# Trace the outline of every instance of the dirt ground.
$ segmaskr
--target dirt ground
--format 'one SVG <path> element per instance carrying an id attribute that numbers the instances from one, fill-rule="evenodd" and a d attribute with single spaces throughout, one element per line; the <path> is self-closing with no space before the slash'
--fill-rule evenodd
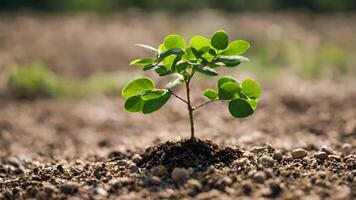
<path id="1" fill-rule="evenodd" d="M 224 103 L 216 102 L 199 111 L 196 116 L 197 141 L 180 140 L 189 136 L 189 128 L 184 105 L 176 100 L 170 100 L 169 106 L 152 115 L 133 114 L 124 112 L 121 99 L 104 97 L 78 101 L 66 100 L 11 101 L 2 99 L 0 105 L 0 199 L 194 199 L 259 199 L 268 198 L 291 199 L 356 199 L 356 91 L 352 84 L 337 84 L 325 81 L 306 83 L 289 79 L 278 86 L 265 88 L 258 110 L 254 116 L 247 119 L 239 120 L 231 118 Z M 159 145 L 154 148 L 144 152 L 147 147 Z M 205 164 L 202 159 L 209 159 Z"/>

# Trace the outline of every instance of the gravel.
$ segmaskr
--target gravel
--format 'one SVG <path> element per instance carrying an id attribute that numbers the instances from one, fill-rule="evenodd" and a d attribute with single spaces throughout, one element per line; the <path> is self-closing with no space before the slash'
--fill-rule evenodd
<path id="1" fill-rule="evenodd" d="M 258 163 L 264 167 L 269 168 L 267 167 L 271 167 L 273 166 L 275 162 L 273 158 L 272 157 L 267 155 L 265 155 L 261 156 L 258 160 Z"/>
<path id="2" fill-rule="evenodd" d="M 173 181 L 177 182 L 185 180 L 189 178 L 189 173 L 187 169 L 183 168 L 174 168 L 171 174 L 171 177 Z"/>
<path id="3" fill-rule="evenodd" d="M 309 153 L 305 150 L 303 149 L 296 149 L 292 151 L 291 154 L 294 159 L 301 159 L 307 156 L 308 154 Z"/>

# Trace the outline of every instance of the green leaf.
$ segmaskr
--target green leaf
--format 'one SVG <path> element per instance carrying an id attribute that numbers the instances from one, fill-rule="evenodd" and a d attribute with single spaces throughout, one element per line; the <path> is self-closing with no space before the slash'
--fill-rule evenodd
<path id="1" fill-rule="evenodd" d="M 184 53 L 183 57 L 186 61 L 195 60 L 193 61 L 197 60 L 197 56 L 196 55 L 198 54 L 194 53 L 197 51 L 191 47 L 190 47 L 185 50 L 185 55 Z"/>
<path id="2" fill-rule="evenodd" d="M 211 76 L 217 76 L 218 74 L 216 71 L 208 66 L 203 66 L 200 65 L 196 66 L 197 71 L 204 74 Z"/>
<path id="3" fill-rule="evenodd" d="M 135 79 L 135 80 L 127 84 L 123 89 L 121 93 L 124 98 L 127 99 L 131 97 L 142 93 L 153 89 L 154 87 L 154 83 L 151 79 L 147 78 L 138 78 L 140 79 Z"/>
<path id="4" fill-rule="evenodd" d="M 220 31 L 216 31 L 211 38 L 211 45 L 215 48 L 219 50 L 225 50 L 228 45 L 228 36 L 226 32 L 222 30 L 218 30 Z"/>
<path id="5" fill-rule="evenodd" d="M 253 114 L 254 111 L 252 107 L 248 101 L 243 99 L 235 99 L 230 101 L 228 106 L 230 114 L 234 117 L 237 118 L 244 118 L 249 116 Z"/>
<path id="6" fill-rule="evenodd" d="M 206 61 L 210 63 L 210 62 L 214 60 L 215 57 L 208 52 L 204 53 L 201 57 L 205 59 Z"/>
<path id="7" fill-rule="evenodd" d="M 192 37 L 189 43 L 189 45 L 199 51 L 201 49 L 204 47 L 209 47 L 210 45 L 210 40 L 207 38 L 203 36 L 198 35 L 193 37 Z"/>
<path id="8" fill-rule="evenodd" d="M 133 96 L 127 99 L 124 106 L 125 109 L 130 112 L 138 112 L 142 111 L 144 105 L 144 101 L 141 99 L 140 95 L 135 95 L 137 96 Z"/>
<path id="9" fill-rule="evenodd" d="M 249 99 L 247 100 L 249 104 L 250 104 L 254 111 L 257 107 L 257 100 L 253 99 Z"/>
<path id="10" fill-rule="evenodd" d="M 164 40 L 164 45 L 167 49 L 180 48 L 185 49 L 186 47 L 185 41 L 184 38 L 183 39 L 180 35 L 172 34 L 167 36 L 166 36 Z"/>
<path id="11" fill-rule="evenodd" d="M 260 87 L 258 83 L 252 80 L 248 79 L 242 82 L 242 92 L 248 96 L 250 98 L 254 99 L 258 99 L 260 97 L 261 91 Z"/>
<path id="12" fill-rule="evenodd" d="M 160 44 L 158 48 L 159 52 L 162 52 L 167 50 L 167 48 L 163 45 L 165 44 Z"/>
<path id="13" fill-rule="evenodd" d="M 168 92 L 168 90 L 162 89 L 153 89 L 153 90 L 145 92 L 146 93 L 141 94 L 141 98 L 143 101 L 147 101 L 149 100 L 158 98 Z"/>
<path id="14" fill-rule="evenodd" d="M 176 77 L 165 86 L 165 88 L 170 89 L 174 88 L 175 87 L 184 83 L 185 82 L 184 80 L 184 76 L 180 74 L 175 74 L 178 76 Z"/>
<path id="15" fill-rule="evenodd" d="M 147 50 L 152 51 L 158 53 L 159 51 L 155 48 L 151 46 L 142 44 L 136 44 L 137 46 L 145 48 Z"/>
<path id="16" fill-rule="evenodd" d="M 166 51 L 161 52 L 158 57 L 158 62 L 162 61 L 165 58 L 171 55 L 183 56 L 185 52 L 181 49 L 180 48 L 176 48 L 174 49 L 170 49 Z"/>
<path id="17" fill-rule="evenodd" d="M 136 59 L 130 62 L 129 64 L 130 66 L 133 65 L 143 66 L 148 64 L 152 64 L 156 61 L 154 59 L 150 58 L 145 58 L 141 59 Z"/>
<path id="18" fill-rule="evenodd" d="M 218 94 L 215 90 L 208 88 L 209 89 L 205 89 L 203 93 L 204 96 L 211 100 L 217 99 L 218 98 Z"/>
<path id="19" fill-rule="evenodd" d="M 239 40 L 231 42 L 227 48 L 227 49 L 222 52 L 222 55 L 231 56 L 238 56 L 244 53 L 250 46 L 251 45 L 247 42 L 243 40 Z"/>
<path id="20" fill-rule="evenodd" d="M 174 71 L 168 70 L 163 66 L 158 66 L 154 71 L 160 76 L 164 76 L 172 73 Z"/>
<path id="21" fill-rule="evenodd" d="M 234 82 L 232 83 L 240 84 L 233 78 L 228 76 L 224 76 L 220 78 L 219 77 L 218 83 L 218 87 L 219 87 L 225 83 L 230 82 Z"/>
<path id="22" fill-rule="evenodd" d="M 236 83 L 232 82 L 227 82 L 223 84 L 218 88 L 219 95 L 219 99 L 230 100 L 240 96 L 239 95 L 238 93 L 241 91 L 241 87 Z"/>
<path id="23" fill-rule="evenodd" d="M 160 109 L 169 99 L 171 95 L 169 92 L 164 92 L 160 97 L 148 100 L 149 101 L 146 101 L 142 109 L 142 112 L 145 114 L 151 113 L 156 111 Z"/>
<path id="24" fill-rule="evenodd" d="M 222 56 L 224 57 L 217 58 L 217 61 L 221 62 L 225 65 L 223 66 L 230 67 L 234 67 L 238 65 L 242 62 L 246 62 L 250 60 L 249 59 L 245 57 L 241 56 Z"/>
<path id="25" fill-rule="evenodd" d="M 163 61 L 164 65 L 167 70 L 174 70 L 174 66 L 181 60 L 181 57 L 174 55 L 173 55 L 166 57 Z"/>
<path id="26" fill-rule="evenodd" d="M 151 69 L 155 67 L 155 65 L 153 64 L 148 64 L 143 67 L 143 71 L 146 71 Z"/>

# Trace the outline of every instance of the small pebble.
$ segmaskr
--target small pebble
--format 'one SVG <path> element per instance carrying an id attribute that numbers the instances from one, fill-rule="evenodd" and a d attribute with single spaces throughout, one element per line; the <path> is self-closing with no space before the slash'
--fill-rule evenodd
<path id="1" fill-rule="evenodd" d="M 275 148 L 269 144 L 267 144 L 267 149 L 269 153 L 272 153 L 276 151 L 276 148 Z"/>
<path id="2" fill-rule="evenodd" d="M 232 165 L 238 167 L 243 167 L 250 164 L 250 161 L 246 158 L 241 158 L 239 159 L 234 161 Z"/>
<path id="3" fill-rule="evenodd" d="M 118 160 L 117 163 L 118 166 L 123 167 L 127 167 L 131 164 L 130 163 L 128 160 L 122 159 L 123 160 Z"/>
<path id="4" fill-rule="evenodd" d="M 134 163 L 131 163 L 128 168 L 129 168 L 130 172 L 133 173 L 139 173 L 140 171 L 139 167 Z"/>
<path id="5" fill-rule="evenodd" d="M 141 161 L 142 157 L 140 155 L 136 154 L 135 153 L 132 157 L 132 161 L 136 163 L 139 163 L 137 162 Z"/>
<path id="6" fill-rule="evenodd" d="M 162 183 L 161 179 L 158 177 L 156 176 L 152 176 L 149 178 L 149 182 L 155 185 L 158 185 Z"/>
<path id="7" fill-rule="evenodd" d="M 108 192 L 104 189 L 100 187 L 96 188 L 96 193 L 99 195 L 103 196 L 107 196 L 108 194 Z"/>
<path id="8" fill-rule="evenodd" d="M 162 165 L 157 165 L 159 166 L 156 166 L 150 169 L 151 174 L 157 176 L 161 176 L 167 173 L 167 171 L 166 167 Z"/>
<path id="9" fill-rule="evenodd" d="M 337 155 L 338 153 L 334 150 L 331 148 L 327 146 L 322 146 L 321 151 L 322 151 L 328 154 L 329 155 Z"/>
<path id="10" fill-rule="evenodd" d="M 59 188 L 61 192 L 65 194 L 72 195 L 78 192 L 78 190 L 79 186 L 77 184 L 73 183 L 67 183 L 60 185 L 60 187 Z"/>
<path id="11" fill-rule="evenodd" d="M 263 151 L 267 150 L 267 147 L 263 146 L 256 146 L 252 148 L 251 151 L 251 152 L 255 153 L 259 153 Z"/>
<path id="12" fill-rule="evenodd" d="M 307 156 L 308 154 L 309 153 L 305 150 L 303 149 L 296 149 L 292 151 L 291 154 L 294 159 L 301 159 Z"/>
<path id="13" fill-rule="evenodd" d="M 283 158 L 283 153 L 282 155 L 281 151 L 278 150 L 273 153 L 273 158 L 278 161 L 281 161 Z"/>
<path id="14" fill-rule="evenodd" d="M 174 168 L 171 174 L 171 176 L 172 180 L 176 182 L 188 179 L 189 178 L 189 174 L 188 170 L 187 170 L 184 168 Z"/>
<path id="15" fill-rule="evenodd" d="M 252 178 L 254 181 L 254 182 L 259 183 L 263 183 L 266 179 L 266 175 L 263 171 L 259 171 L 255 173 Z"/>
<path id="16" fill-rule="evenodd" d="M 337 155 L 329 155 L 329 157 L 328 155 L 329 159 L 334 160 L 338 162 L 342 161 L 341 160 L 341 157 Z"/>
<path id="17" fill-rule="evenodd" d="M 198 180 L 194 179 L 189 179 L 186 184 L 188 184 L 186 185 L 190 188 L 192 188 L 196 190 L 200 190 L 202 189 L 202 185 Z"/>
<path id="18" fill-rule="evenodd" d="M 326 153 L 322 151 L 318 152 L 317 152 L 313 154 L 313 157 L 316 158 L 320 160 L 324 160 L 328 159 L 328 157 L 327 153 Z"/>
<path id="19" fill-rule="evenodd" d="M 264 167 L 271 167 L 273 166 L 275 161 L 274 162 L 273 158 L 267 155 L 265 155 L 261 156 L 258 160 L 258 163 Z"/>

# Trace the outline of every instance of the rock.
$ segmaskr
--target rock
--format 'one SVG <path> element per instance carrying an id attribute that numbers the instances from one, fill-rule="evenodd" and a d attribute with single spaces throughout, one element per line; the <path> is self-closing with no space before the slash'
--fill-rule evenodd
<path id="1" fill-rule="evenodd" d="M 140 155 L 136 154 L 134 154 L 131 159 L 132 159 L 133 162 L 138 163 L 140 160 L 141 162 L 142 157 Z"/>
<path id="2" fill-rule="evenodd" d="M 97 188 L 96 189 L 96 193 L 99 195 L 104 196 L 108 196 L 108 192 L 104 189 L 100 187 L 99 187 Z"/>
<path id="3" fill-rule="evenodd" d="M 267 150 L 267 147 L 263 146 L 256 146 L 252 148 L 251 151 L 253 153 L 259 153 L 264 151 Z"/>
<path id="4" fill-rule="evenodd" d="M 129 169 L 131 173 L 140 173 L 140 170 L 138 166 L 134 163 L 130 163 L 129 167 L 127 168 Z"/>
<path id="5" fill-rule="evenodd" d="M 317 168 L 318 164 L 318 162 L 314 159 L 316 158 L 312 159 L 311 158 L 310 164 L 311 168 L 315 168 L 313 169 Z"/>
<path id="6" fill-rule="evenodd" d="M 322 151 L 318 152 L 317 152 L 313 154 L 313 157 L 320 160 L 324 160 L 328 159 L 328 157 L 327 153 L 326 153 Z"/>
<path id="7" fill-rule="evenodd" d="M 226 176 L 225 175 L 222 179 L 221 183 L 224 185 L 230 185 L 234 182 L 233 181 L 230 177 Z"/>
<path id="8" fill-rule="evenodd" d="M 188 187 L 199 191 L 202 189 L 202 185 L 198 180 L 194 179 L 189 179 L 186 184 Z"/>
<path id="9" fill-rule="evenodd" d="M 272 153 L 276 151 L 276 148 L 275 148 L 269 144 L 267 144 L 267 151 L 270 153 Z"/>
<path id="10" fill-rule="evenodd" d="M 275 198 L 279 196 L 280 193 L 281 195 L 282 189 L 279 183 L 273 183 L 269 184 L 269 185 L 268 189 L 264 190 L 263 189 L 262 195 L 265 197 L 271 198 Z"/>
<path id="11" fill-rule="evenodd" d="M 296 149 L 292 151 L 291 154 L 294 159 L 301 159 L 307 156 L 308 154 L 309 153 L 305 150 L 303 149 Z"/>
<path id="12" fill-rule="evenodd" d="M 328 155 L 329 159 L 334 160 L 338 162 L 342 161 L 341 160 L 341 157 L 338 155 L 329 155 L 329 157 Z"/>
<path id="13" fill-rule="evenodd" d="M 329 155 L 337 155 L 338 153 L 334 150 L 331 148 L 327 146 L 322 146 L 321 151 L 322 151 L 328 154 Z"/>
<path id="14" fill-rule="evenodd" d="M 171 176 L 172 180 L 176 182 L 188 179 L 189 178 L 189 174 L 188 170 L 187 170 L 184 168 L 174 168 L 171 174 Z"/>
<path id="15" fill-rule="evenodd" d="M 252 178 L 254 182 L 259 183 L 263 183 L 266 179 L 266 174 L 262 171 L 258 171 L 255 173 L 254 174 Z"/>
<path id="16" fill-rule="evenodd" d="M 45 173 L 41 174 L 40 173 L 40 177 L 42 181 L 46 181 L 50 179 L 51 179 L 52 175 L 51 177 L 51 174 Z"/>
<path id="17" fill-rule="evenodd" d="M 258 160 L 258 164 L 262 165 L 264 167 L 271 167 L 273 166 L 275 161 L 274 162 L 273 158 L 267 155 L 265 155 L 261 156 Z"/>
<path id="18" fill-rule="evenodd" d="M 282 155 L 281 151 L 278 150 L 273 153 L 273 158 L 278 161 L 281 161 L 283 158 L 283 153 Z"/>
<path id="19" fill-rule="evenodd" d="M 72 195 L 78 192 L 78 190 L 79 186 L 75 183 L 66 183 L 64 184 L 63 184 L 59 186 L 59 190 L 63 193 L 68 195 Z"/>
<path id="20" fill-rule="evenodd" d="M 120 160 L 119 160 L 116 162 L 118 166 L 123 167 L 127 167 L 131 164 L 130 163 L 128 160 L 122 159 Z"/>
<path id="21" fill-rule="evenodd" d="M 352 150 L 352 145 L 348 143 L 344 143 L 346 144 L 343 144 L 341 148 L 342 148 L 342 152 L 344 155 L 348 155 L 351 154 Z"/>
<path id="22" fill-rule="evenodd" d="M 167 171 L 166 167 L 162 165 L 157 165 L 159 166 L 156 166 L 150 169 L 151 174 L 157 176 L 161 176 L 167 173 Z"/>
<path id="23" fill-rule="evenodd" d="M 158 185 L 162 183 L 161 179 L 159 177 L 155 176 L 151 176 L 149 179 L 149 181 L 151 184 Z"/>
<path id="24" fill-rule="evenodd" d="M 251 194 L 253 190 L 253 186 L 252 188 L 251 184 L 246 183 L 248 184 L 243 184 L 242 186 L 242 190 L 244 194 L 248 196 L 251 195 Z"/>
<path id="25" fill-rule="evenodd" d="M 250 161 L 246 158 L 241 158 L 239 159 L 234 161 L 232 165 L 232 166 L 239 167 L 243 167 L 250 164 Z"/>

